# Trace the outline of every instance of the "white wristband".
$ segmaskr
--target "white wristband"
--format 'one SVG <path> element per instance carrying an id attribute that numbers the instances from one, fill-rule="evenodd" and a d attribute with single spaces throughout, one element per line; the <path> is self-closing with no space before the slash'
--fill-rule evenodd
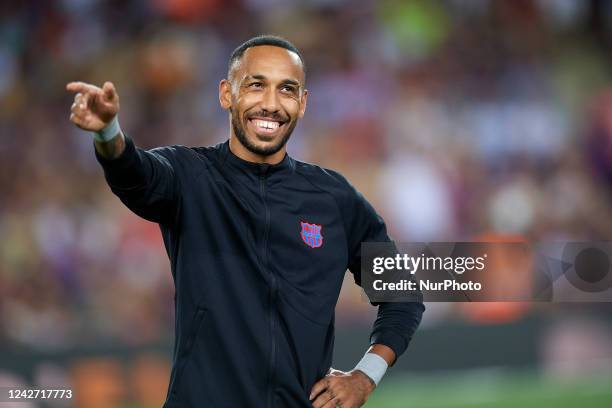
<path id="1" fill-rule="evenodd" d="M 102 142 L 107 142 L 114 138 L 121 130 L 118 120 L 118 115 L 116 115 L 109 124 L 102 129 L 96 132 L 92 132 L 95 140 Z"/>
<path id="2" fill-rule="evenodd" d="M 366 353 L 364 356 L 354 368 L 356 370 L 360 370 L 374 381 L 377 386 L 386 372 L 388 365 L 386 361 L 381 357 L 374 353 Z"/>

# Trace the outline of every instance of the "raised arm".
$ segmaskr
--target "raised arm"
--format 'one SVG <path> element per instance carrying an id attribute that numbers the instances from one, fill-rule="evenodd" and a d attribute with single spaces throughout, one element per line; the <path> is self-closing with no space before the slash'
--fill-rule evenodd
<path id="1" fill-rule="evenodd" d="M 119 111 L 119 97 L 114 86 L 111 82 L 105 82 L 102 88 L 82 82 L 71 82 L 65 87 L 68 91 L 76 93 L 71 109 L 70 120 L 81 129 L 88 131 L 95 132 L 95 148 L 99 155 L 106 159 L 115 159 L 125 150 L 125 138 L 118 125 L 117 115 Z M 117 126 L 110 127 L 114 120 Z"/>
<path id="2" fill-rule="evenodd" d="M 66 85 L 67 90 L 76 93 L 71 109 L 70 120 L 81 129 L 92 132 L 97 159 L 104 169 L 106 179 L 113 192 L 136 214 L 150 221 L 167 224 L 174 223 L 178 211 L 179 183 L 173 163 L 177 150 L 171 147 L 154 149 L 147 151 L 137 148 L 131 139 L 121 131 L 118 120 L 119 104 L 119 96 L 112 82 L 105 82 L 102 88 L 82 82 L 72 82 Z"/>

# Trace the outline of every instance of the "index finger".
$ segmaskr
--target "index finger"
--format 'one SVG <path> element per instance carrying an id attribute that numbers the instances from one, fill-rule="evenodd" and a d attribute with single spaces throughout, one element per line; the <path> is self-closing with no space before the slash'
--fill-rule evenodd
<path id="1" fill-rule="evenodd" d="M 66 85 L 66 89 L 67 91 L 76 92 L 80 92 L 86 94 L 92 94 L 90 93 L 96 94 L 102 91 L 101 90 L 100 88 L 93 85 L 82 82 L 78 81 L 80 82 L 71 82 Z"/>

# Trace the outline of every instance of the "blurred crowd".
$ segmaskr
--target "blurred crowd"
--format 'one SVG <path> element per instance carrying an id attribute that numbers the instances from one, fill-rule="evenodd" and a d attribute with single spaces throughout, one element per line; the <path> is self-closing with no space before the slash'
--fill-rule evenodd
<path id="1" fill-rule="evenodd" d="M 612 235 L 612 79 L 609 54 L 612 44 L 612 2 L 591 0 L 409 1 L 291 0 L 57 0 L 1 1 L 0 7 L 0 342 L 47 350 L 59 350 L 93 342 L 114 342 L 137 345 L 173 337 L 173 290 L 169 266 L 157 225 L 136 218 L 112 195 L 95 160 L 91 137 L 68 122 L 72 96 L 65 92 L 65 84 L 76 79 L 96 84 L 113 80 L 120 94 L 122 127 L 143 149 L 172 144 L 193 146 L 220 143 L 228 137 L 228 115 L 219 107 L 217 93 L 231 50 L 254 34 L 269 33 L 286 37 L 304 51 L 307 67 L 308 109 L 288 145 L 291 156 L 341 171 L 383 214 L 393 238 L 403 241 L 474 240 L 483 235 L 508 234 L 530 240 L 608 240 Z M 354 289 L 346 287 L 338 311 L 338 324 L 370 324 L 373 311 Z"/>

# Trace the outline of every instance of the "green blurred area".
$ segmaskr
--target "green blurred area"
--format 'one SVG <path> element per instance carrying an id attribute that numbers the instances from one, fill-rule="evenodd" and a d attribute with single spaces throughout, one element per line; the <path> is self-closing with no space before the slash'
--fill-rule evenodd
<path id="1" fill-rule="evenodd" d="M 612 377 L 609 372 L 597 377 L 580 378 L 579 380 L 545 380 L 532 373 L 512 374 L 486 370 L 469 374 L 459 372 L 453 376 L 429 376 L 423 379 L 411 376 L 394 377 L 384 381 L 371 397 L 365 407 L 370 408 L 453 408 L 484 407 L 507 408 L 546 408 L 550 407 L 561 408 L 608 408 L 612 406 Z"/>

